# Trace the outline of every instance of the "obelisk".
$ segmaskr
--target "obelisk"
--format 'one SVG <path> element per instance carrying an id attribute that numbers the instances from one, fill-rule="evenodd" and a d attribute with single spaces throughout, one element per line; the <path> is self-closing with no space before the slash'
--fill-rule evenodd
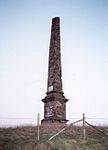
<path id="1" fill-rule="evenodd" d="M 62 81 L 61 61 L 61 55 L 60 38 L 60 18 L 58 17 L 56 17 L 52 19 L 51 37 L 50 40 L 49 54 L 48 71 L 48 75 L 47 90 L 46 97 L 42 100 L 44 103 L 44 118 L 41 122 L 42 124 L 45 123 L 65 123 L 69 120 L 66 120 L 66 102 L 68 101 L 63 94 Z"/>

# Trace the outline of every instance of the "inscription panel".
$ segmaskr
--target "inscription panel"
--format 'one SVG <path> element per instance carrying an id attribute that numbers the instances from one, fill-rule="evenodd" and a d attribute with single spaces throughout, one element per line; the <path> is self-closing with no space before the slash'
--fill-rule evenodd
<path id="1" fill-rule="evenodd" d="M 65 104 L 58 101 L 56 101 L 55 106 L 56 114 L 57 118 L 64 119 L 65 117 Z"/>
<path id="2" fill-rule="evenodd" d="M 54 116 L 54 104 L 51 102 L 49 102 L 45 104 L 45 117 L 50 117 Z"/>

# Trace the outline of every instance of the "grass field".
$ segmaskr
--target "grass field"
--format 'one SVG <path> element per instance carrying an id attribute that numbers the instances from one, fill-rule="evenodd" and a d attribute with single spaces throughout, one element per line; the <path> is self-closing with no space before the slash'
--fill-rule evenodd
<path id="1" fill-rule="evenodd" d="M 26 127 L 5 128 L 0 128 L 0 150 L 108 150 L 108 136 L 105 135 L 101 133 L 99 133 L 93 129 L 89 127 L 86 128 L 86 140 L 84 143 L 83 138 L 83 134 L 82 127 L 75 127 L 77 126 L 67 128 L 67 129 L 50 141 L 48 141 L 49 138 L 60 130 L 60 128 L 52 129 L 54 128 L 40 128 L 40 140 L 38 143 L 37 138 L 37 127 L 28 126 Z M 98 127 L 100 130 L 100 128 L 104 131 L 108 133 L 108 127 Z"/>

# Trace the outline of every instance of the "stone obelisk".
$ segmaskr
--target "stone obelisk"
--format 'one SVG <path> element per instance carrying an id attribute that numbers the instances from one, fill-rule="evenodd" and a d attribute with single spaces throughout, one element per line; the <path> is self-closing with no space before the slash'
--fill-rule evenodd
<path id="1" fill-rule="evenodd" d="M 52 19 L 51 37 L 50 39 L 49 56 L 48 76 L 47 89 L 46 97 L 42 100 L 44 103 L 44 118 L 41 122 L 42 124 L 45 123 L 65 123 L 69 120 L 66 120 L 66 102 L 68 101 L 63 94 L 62 81 L 61 61 L 61 56 L 60 39 L 60 18 L 58 17 L 56 17 Z"/>

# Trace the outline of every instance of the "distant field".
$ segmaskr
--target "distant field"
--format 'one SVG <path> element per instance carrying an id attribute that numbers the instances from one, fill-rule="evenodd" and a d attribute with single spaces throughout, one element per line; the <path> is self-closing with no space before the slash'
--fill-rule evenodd
<path id="1" fill-rule="evenodd" d="M 49 138 L 60 130 L 60 128 L 53 129 L 52 127 L 51 129 L 45 128 L 40 128 L 40 140 L 38 143 L 37 138 L 37 127 L 33 127 L 29 126 L 30 127 L 25 127 L 7 128 L 0 128 L 0 150 L 108 150 L 108 136 L 105 135 L 101 133 L 99 133 L 93 129 L 89 127 L 86 128 L 87 136 L 85 143 L 83 140 L 83 134 L 82 127 L 70 127 L 68 128 L 56 137 L 50 141 L 48 141 Z M 100 129 L 108 133 L 108 127 L 97 127 Z"/>

